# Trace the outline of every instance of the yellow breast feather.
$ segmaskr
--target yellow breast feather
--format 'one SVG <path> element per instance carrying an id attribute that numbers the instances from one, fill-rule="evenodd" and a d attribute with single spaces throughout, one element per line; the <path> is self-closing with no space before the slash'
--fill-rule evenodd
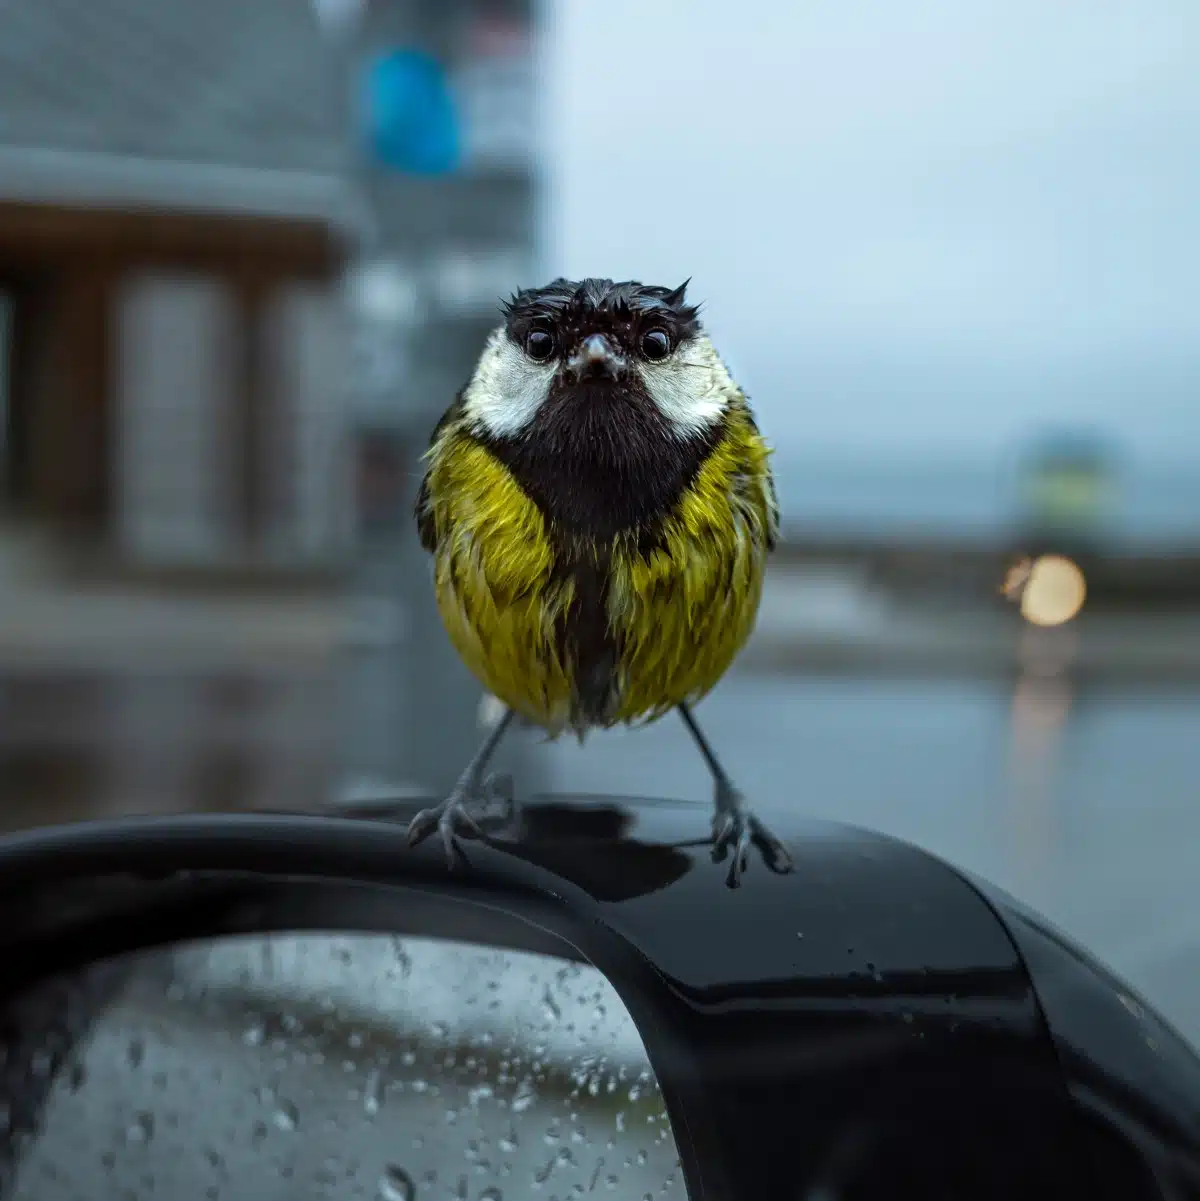
<path id="1" fill-rule="evenodd" d="M 778 518 L 767 448 L 747 407 L 732 409 L 722 436 L 662 526 L 658 548 L 646 555 L 637 550 L 638 532 L 620 536 L 611 546 L 584 548 L 571 538 L 573 558 L 585 550 L 608 562 L 607 620 L 617 651 L 615 696 L 607 725 L 655 719 L 681 702 L 697 701 L 720 680 L 752 632 L 760 602 L 766 556 L 776 537 Z M 441 432 L 428 453 L 427 502 L 436 532 L 434 549 L 436 601 L 452 644 L 485 688 L 508 706 L 554 735 L 576 722 L 574 665 L 568 660 L 561 635 L 577 591 L 569 573 L 558 571 L 557 547 L 565 542 L 499 459 L 482 444 L 453 426 Z"/>
<path id="2" fill-rule="evenodd" d="M 667 519 L 661 547 L 644 558 L 622 545 L 613 559 L 608 605 L 610 623 L 620 647 L 617 721 L 655 720 L 681 702 L 696 702 L 716 685 L 749 638 L 757 618 L 768 551 L 775 543 L 779 519 L 769 462 L 771 452 L 758 433 L 748 408 L 741 404 L 730 412 L 725 434 L 682 497 L 673 515 Z"/>
<path id="3" fill-rule="evenodd" d="M 568 723 L 572 694 L 568 664 L 563 662 L 559 631 L 573 597 L 573 581 L 555 575 L 555 557 L 542 514 L 496 457 L 479 443 L 451 427 L 430 448 L 427 489 L 436 535 L 434 576 L 437 603 L 450 640 L 466 664 L 486 688 L 509 707 L 553 733 Z"/>

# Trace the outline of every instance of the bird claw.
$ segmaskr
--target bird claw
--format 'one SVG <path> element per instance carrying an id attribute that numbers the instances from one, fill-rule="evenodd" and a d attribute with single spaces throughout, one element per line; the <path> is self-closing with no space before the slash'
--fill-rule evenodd
<path id="1" fill-rule="evenodd" d="M 420 811 L 411 820 L 408 827 L 408 845 L 414 848 L 436 831 L 441 838 L 450 871 L 470 865 L 459 843 L 459 839 L 485 840 L 487 836 L 480 823 L 495 802 L 502 803 L 506 817 L 511 814 L 514 798 L 512 776 L 506 775 L 491 775 L 476 789 L 460 784 L 438 805 Z"/>
<path id="2" fill-rule="evenodd" d="M 733 854 L 726 876 L 726 885 L 731 888 L 737 888 L 746 869 L 751 845 L 758 849 L 769 870 L 777 874 L 785 874 L 791 871 L 793 866 L 790 855 L 780 840 L 770 832 L 745 804 L 743 798 L 738 793 L 719 793 L 716 813 L 713 818 L 713 842 L 711 856 L 714 862 L 720 863 Z"/>

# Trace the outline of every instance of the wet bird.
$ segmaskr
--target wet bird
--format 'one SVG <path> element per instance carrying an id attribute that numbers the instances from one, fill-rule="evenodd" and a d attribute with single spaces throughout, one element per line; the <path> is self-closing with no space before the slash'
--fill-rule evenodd
<path id="1" fill-rule="evenodd" d="M 434 429 L 415 507 L 420 541 L 431 554 L 437 605 L 454 648 L 504 710 L 446 800 L 412 818 L 409 844 L 439 832 L 452 866 L 462 857 L 456 837 L 483 837 L 478 820 L 489 796 L 488 763 L 513 720 L 542 728 L 551 737 L 655 720 L 674 710 L 683 720 L 714 778 L 713 859 L 730 861 L 726 882 L 736 887 L 754 845 L 774 872 L 791 870 L 789 853 L 755 815 L 722 766 L 691 710 L 719 681 L 752 632 L 759 607 L 767 558 L 778 538 L 779 510 L 766 446 L 747 401 L 705 331 L 686 290 L 602 279 L 555 280 L 543 288 L 520 291 L 503 305 L 503 320 L 489 336 L 471 379 Z"/>

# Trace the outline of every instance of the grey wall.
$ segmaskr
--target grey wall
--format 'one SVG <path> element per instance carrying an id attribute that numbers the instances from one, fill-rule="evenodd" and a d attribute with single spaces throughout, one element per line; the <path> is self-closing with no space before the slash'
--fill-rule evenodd
<path id="1" fill-rule="evenodd" d="M 4 483 L 4 474 L 7 457 L 8 410 L 10 386 L 9 371 L 12 322 L 12 300 L 7 296 L 0 293 L 0 488 Z"/>
<path id="2" fill-rule="evenodd" d="M 144 275 L 126 286 L 120 300 L 116 422 L 119 545 L 132 558 L 161 565 L 245 561 L 248 551 L 236 540 L 229 482 L 234 458 L 228 409 L 238 331 L 231 299 L 220 282 L 199 276 Z M 350 539 L 349 464 L 343 405 L 345 340 L 337 296 L 333 290 L 295 284 L 281 294 L 268 318 L 269 352 L 277 366 L 282 428 L 267 440 L 273 519 L 256 554 L 264 563 L 299 565 L 337 561 L 347 554 Z"/>
<path id="3" fill-rule="evenodd" d="M 115 413 L 116 481 L 119 544 L 122 551 L 137 560 L 163 564 L 216 562 L 229 555 L 222 481 L 229 469 L 223 408 L 230 384 L 234 332 L 232 302 L 218 282 L 195 276 L 146 275 L 126 284 L 120 301 Z"/>
<path id="4" fill-rule="evenodd" d="M 278 301 L 271 316 L 271 330 L 280 371 L 281 402 L 288 417 L 287 446 L 281 449 L 277 517 L 268 533 L 269 554 L 287 562 L 320 562 L 343 559 L 351 550 L 353 531 L 350 448 L 344 408 L 348 354 L 347 327 L 339 293 L 336 288 L 299 284 L 291 286 Z"/>

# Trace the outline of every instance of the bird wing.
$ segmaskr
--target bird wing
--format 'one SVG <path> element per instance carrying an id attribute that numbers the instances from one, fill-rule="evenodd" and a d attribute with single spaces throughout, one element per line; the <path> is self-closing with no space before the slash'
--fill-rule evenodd
<path id="1" fill-rule="evenodd" d="M 423 549 L 430 553 L 434 552 L 437 546 L 437 531 L 434 513 L 429 492 L 429 479 L 430 469 L 428 465 L 423 474 L 414 506 L 414 511 L 420 543 Z M 445 429 L 461 410 L 463 401 L 461 391 L 438 421 L 430 435 L 429 447 L 434 448 Z"/>
<path id="2" fill-rule="evenodd" d="M 767 511 L 766 549 L 771 552 L 776 548 L 779 538 L 781 518 L 777 492 L 774 477 L 768 464 L 765 474 L 761 479 Z M 758 425 L 747 399 L 743 397 L 743 401 L 746 419 L 756 435 L 761 437 Z"/>

